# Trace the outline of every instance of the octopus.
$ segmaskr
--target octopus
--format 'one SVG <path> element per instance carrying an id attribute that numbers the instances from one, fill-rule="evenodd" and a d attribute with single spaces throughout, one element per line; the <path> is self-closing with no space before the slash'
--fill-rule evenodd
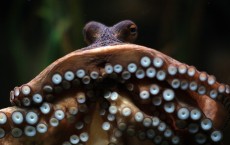
<path id="1" fill-rule="evenodd" d="M 178 61 L 154 49 L 139 45 L 132 44 L 137 37 L 137 27 L 135 23 L 129 20 L 124 20 L 111 27 L 108 27 L 98 22 L 93 21 L 86 24 L 83 30 L 84 38 L 88 46 L 70 53 L 52 63 L 33 79 L 29 82 L 13 89 L 10 93 L 10 100 L 13 106 L 6 108 L 0 110 L 0 144 L 7 145 L 141 145 L 227 145 L 229 138 L 230 89 L 229 85 L 223 83 L 219 83 L 213 75 L 210 75 L 203 71 L 199 71 L 194 67 Z"/>

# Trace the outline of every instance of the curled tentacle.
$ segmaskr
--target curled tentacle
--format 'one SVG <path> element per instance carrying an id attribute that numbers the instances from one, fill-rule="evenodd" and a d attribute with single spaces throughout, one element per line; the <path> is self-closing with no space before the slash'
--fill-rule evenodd
<path id="1" fill-rule="evenodd" d="M 95 49 L 75 51 L 54 62 L 43 71 L 35 78 L 26 84 L 19 87 L 15 87 L 11 92 L 10 102 L 18 106 L 23 106 L 23 109 L 15 108 L 8 110 L 2 110 L 0 124 L 2 121 L 0 133 L 5 141 L 12 136 L 8 135 L 10 131 L 15 133 L 13 136 L 17 136 L 24 130 L 31 133 L 35 130 L 40 133 L 34 134 L 30 140 L 37 140 L 37 134 L 44 138 L 55 135 L 60 131 L 68 132 L 59 140 L 64 144 L 73 143 L 71 144 L 83 143 L 89 145 L 97 141 L 97 132 L 101 139 L 101 144 L 139 144 L 143 142 L 147 144 L 185 144 L 189 145 L 204 144 L 220 144 L 226 141 L 228 136 L 226 132 L 229 127 L 230 98 L 228 85 L 221 84 L 216 81 L 215 77 L 204 72 L 199 72 L 196 68 L 177 61 L 153 49 L 147 48 L 143 46 L 128 44 L 114 46 L 100 47 Z M 20 124 L 15 122 L 19 122 L 23 115 L 23 123 Z M 12 119 L 13 114 L 16 114 L 16 119 Z M 27 137 L 22 136 L 22 140 Z M 11 130 L 16 127 L 20 128 Z"/>

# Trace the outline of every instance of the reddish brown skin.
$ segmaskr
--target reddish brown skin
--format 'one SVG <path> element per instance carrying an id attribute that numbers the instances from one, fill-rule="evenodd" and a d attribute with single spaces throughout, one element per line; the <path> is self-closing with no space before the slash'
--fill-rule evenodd
<path id="1" fill-rule="evenodd" d="M 105 25 L 95 22 L 88 23 L 84 29 L 84 33 L 85 39 L 89 46 L 80 50 L 75 51 L 61 58 L 54 62 L 45 69 L 36 77 L 26 84 L 31 88 L 31 93 L 27 97 L 31 99 L 31 94 L 40 92 L 44 96 L 48 95 L 43 90 L 43 86 L 47 84 L 53 86 L 51 79 L 53 74 L 57 72 L 63 75 L 65 71 L 70 70 L 74 72 L 78 69 L 83 68 L 88 72 L 94 70 L 99 72 L 101 78 L 92 82 L 92 86 L 83 85 L 82 83 L 77 88 L 72 86 L 70 90 L 66 90 L 59 94 L 54 94 L 54 98 L 51 100 L 44 98 L 44 100 L 49 101 L 54 107 L 63 109 L 67 112 L 69 106 L 80 106 L 75 100 L 78 92 L 83 92 L 90 88 L 97 93 L 96 97 L 99 98 L 103 93 L 106 88 L 119 93 L 120 99 L 116 102 L 118 106 L 127 105 L 135 112 L 139 110 L 143 111 L 147 116 L 153 116 L 157 112 L 161 119 L 167 123 L 181 139 L 183 145 L 195 145 L 194 136 L 188 133 L 185 129 L 181 129 L 176 126 L 177 118 L 175 113 L 171 114 L 165 114 L 161 108 L 153 108 L 149 100 L 145 101 L 141 100 L 136 96 L 140 88 L 145 88 L 154 81 L 162 88 L 168 88 L 171 80 L 175 78 L 191 81 L 195 81 L 200 85 L 205 86 L 207 91 L 214 89 L 218 90 L 218 88 L 223 85 L 217 82 L 209 86 L 207 82 L 201 82 L 199 79 L 200 72 L 196 70 L 195 76 L 191 77 L 185 74 L 177 74 L 173 76 L 168 75 L 165 81 L 160 81 L 144 78 L 143 80 L 139 80 L 132 78 L 124 84 L 118 82 L 114 85 L 108 86 L 102 82 L 107 78 L 119 78 L 120 74 L 114 76 L 105 74 L 104 67 L 107 63 L 112 65 L 119 64 L 126 67 L 130 62 L 138 64 L 142 56 L 147 56 L 151 58 L 159 57 L 164 60 L 164 65 L 160 68 L 165 71 L 170 64 L 178 67 L 183 64 L 166 55 L 153 49 L 138 45 L 130 44 L 126 44 L 133 42 L 137 36 L 137 26 L 131 21 L 123 21 L 111 27 L 106 27 Z M 211 99 L 207 94 L 202 95 L 190 90 L 183 90 L 179 89 L 174 91 L 178 97 L 174 101 L 178 108 L 182 102 L 187 108 L 196 107 L 202 111 L 204 117 L 210 118 L 213 122 L 213 128 L 223 131 L 223 139 L 220 143 L 206 142 L 209 144 L 228 145 L 229 129 L 229 101 L 230 95 L 226 88 L 223 93 L 220 93 L 216 100 Z M 73 118 L 66 118 L 60 122 L 59 126 L 55 128 L 51 127 L 45 135 L 39 134 L 34 137 L 29 137 L 23 136 L 18 139 L 8 134 L 2 139 L 0 139 L 0 144 L 9 145 L 35 144 L 38 145 L 53 145 L 60 144 L 68 139 L 71 134 L 76 133 L 74 129 L 74 123 L 84 118 L 85 114 L 83 113 Z M 92 117 L 91 122 L 83 129 L 89 133 L 90 139 L 85 145 L 108 144 L 112 131 L 106 132 L 101 131 L 101 123 L 107 119 L 104 117 L 98 117 L 100 101 L 99 100 L 95 103 L 88 106 L 93 108 L 88 114 Z M 18 107 L 11 107 L 1 110 L 9 119 L 13 111 L 18 110 L 25 112 L 32 109 L 36 110 L 40 115 L 40 120 L 48 123 L 49 119 L 52 115 L 44 115 L 39 112 L 39 104 L 28 106 L 30 107 L 21 106 L 21 101 L 25 96 L 21 94 L 9 100 Z M 140 140 L 136 137 L 130 137 L 126 135 L 119 140 L 118 145 L 122 144 L 129 145 L 137 145 L 141 144 L 152 145 L 156 145 L 148 140 Z M 133 120 L 132 116 L 125 118 L 118 114 L 117 121 L 112 123 L 113 127 L 117 127 L 121 120 L 133 125 L 137 128 L 143 129 L 140 125 Z M 15 125 L 10 121 L 5 124 L 0 126 L 8 131 Z M 134 84 L 134 91 L 130 92 L 124 87 L 130 83 Z M 192 66 L 185 65 L 188 69 Z M 100 143 L 97 142 L 98 138 L 100 138 Z M 19 127 L 23 128 L 25 124 Z M 102 86 L 98 88 L 98 84 Z M 23 84 L 19 89 L 21 90 Z M 227 89 L 228 86 L 224 85 Z"/>

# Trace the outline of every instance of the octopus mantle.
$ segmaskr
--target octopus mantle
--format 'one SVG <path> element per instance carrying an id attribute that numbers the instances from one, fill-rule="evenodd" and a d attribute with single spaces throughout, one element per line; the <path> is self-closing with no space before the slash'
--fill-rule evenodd
<path id="1" fill-rule="evenodd" d="M 229 110 L 230 98 L 228 85 L 218 83 L 215 79 L 215 77 L 204 72 L 200 72 L 193 67 L 177 61 L 153 49 L 131 44 L 123 44 L 121 45 L 109 46 L 86 50 L 77 50 L 59 59 L 50 65 L 36 77 L 28 83 L 14 89 L 10 94 L 10 100 L 16 107 L 10 107 L 0 110 L 0 144 L 7 145 L 69 145 L 74 144 L 83 145 L 158 145 L 156 144 L 167 145 L 175 144 L 184 145 L 197 145 L 201 144 L 210 145 L 214 144 L 227 145 L 229 140 Z"/>

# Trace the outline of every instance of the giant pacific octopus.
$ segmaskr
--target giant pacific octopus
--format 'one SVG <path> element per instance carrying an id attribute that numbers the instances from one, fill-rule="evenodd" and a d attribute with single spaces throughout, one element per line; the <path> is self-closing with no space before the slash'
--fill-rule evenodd
<path id="1" fill-rule="evenodd" d="M 97 22 L 90 22 L 84 27 L 83 32 L 85 40 L 88 44 L 87 47 L 77 50 L 57 60 L 46 68 L 37 76 L 29 82 L 19 87 L 15 87 L 10 93 L 10 101 L 15 106 L 6 108 L 0 110 L 0 144 L 9 145 L 113 145 L 195 145 L 203 144 L 206 145 L 227 145 L 229 136 L 230 90 L 229 86 L 225 84 L 217 82 L 214 76 L 202 71 L 198 71 L 195 67 L 180 62 L 156 50 L 139 45 L 131 44 L 137 38 L 137 26 L 131 20 L 126 20 L 118 23 L 111 27 L 109 27 Z"/>

